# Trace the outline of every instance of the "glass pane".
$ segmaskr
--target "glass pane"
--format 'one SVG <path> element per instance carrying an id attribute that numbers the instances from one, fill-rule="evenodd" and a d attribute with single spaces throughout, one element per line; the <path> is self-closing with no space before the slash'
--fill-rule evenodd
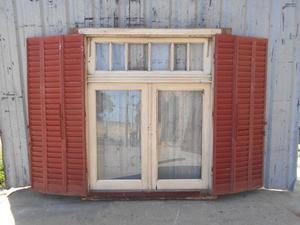
<path id="1" fill-rule="evenodd" d="M 112 47 L 112 69 L 115 70 L 125 70 L 125 45 L 123 44 L 113 44 Z"/>
<path id="2" fill-rule="evenodd" d="M 141 179 L 141 91 L 97 91 L 96 94 L 97 136 L 97 175 L 98 179 Z"/>
<path id="3" fill-rule="evenodd" d="M 148 60 L 148 45 L 146 44 L 129 44 L 128 47 L 128 69 L 131 70 L 148 70 L 147 62 Z"/>
<path id="4" fill-rule="evenodd" d="M 186 70 L 187 52 L 187 46 L 184 44 L 174 44 L 174 70 Z"/>
<path id="5" fill-rule="evenodd" d="M 170 44 L 152 44 L 151 47 L 151 70 L 170 70 L 169 66 Z"/>
<path id="6" fill-rule="evenodd" d="M 100 44 L 96 44 L 96 58 L 97 56 L 96 63 L 96 70 L 109 70 L 109 44 L 105 43 L 98 43 Z"/>
<path id="7" fill-rule="evenodd" d="M 194 70 L 201 71 L 203 70 L 203 44 L 190 44 L 190 70 Z"/>
<path id="8" fill-rule="evenodd" d="M 158 91 L 158 138 L 157 142 L 158 156 L 158 179 L 201 179 L 201 166 L 202 144 L 202 91 Z"/>

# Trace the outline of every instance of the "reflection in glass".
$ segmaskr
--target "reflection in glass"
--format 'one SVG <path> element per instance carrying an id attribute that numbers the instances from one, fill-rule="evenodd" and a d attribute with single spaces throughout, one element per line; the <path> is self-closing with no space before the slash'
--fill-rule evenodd
<path id="1" fill-rule="evenodd" d="M 109 44 L 107 43 L 100 43 L 96 44 L 96 70 L 105 70 L 105 71 L 109 70 Z"/>
<path id="2" fill-rule="evenodd" d="M 203 44 L 190 44 L 190 70 L 194 70 L 201 71 L 203 70 Z"/>
<path id="3" fill-rule="evenodd" d="M 148 70 L 148 49 L 148 45 L 146 44 L 129 44 L 128 47 L 128 69 L 131 70 Z"/>
<path id="4" fill-rule="evenodd" d="M 158 94 L 158 138 L 157 142 L 158 156 L 158 179 L 201 179 L 201 166 L 202 144 L 202 91 L 159 91 Z"/>
<path id="5" fill-rule="evenodd" d="M 123 44 L 112 44 L 112 70 L 124 70 L 125 68 L 125 45 Z"/>
<path id="6" fill-rule="evenodd" d="M 97 131 L 97 177 L 102 180 L 109 179 L 141 179 L 141 91 L 96 91 L 96 112 L 97 118 L 96 123 Z"/>
<path id="7" fill-rule="evenodd" d="M 187 48 L 186 44 L 174 44 L 174 70 L 186 70 L 187 54 Z"/>
<path id="8" fill-rule="evenodd" d="M 152 44 L 151 47 L 151 68 L 153 71 L 158 70 L 169 70 L 170 52 L 170 44 Z"/>

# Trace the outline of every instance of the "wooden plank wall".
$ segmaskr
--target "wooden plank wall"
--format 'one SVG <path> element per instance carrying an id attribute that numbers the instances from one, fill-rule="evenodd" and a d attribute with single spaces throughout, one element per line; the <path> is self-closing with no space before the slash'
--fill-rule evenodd
<path id="1" fill-rule="evenodd" d="M 0 0 L 0 95 L 0 127 L 3 143 L 5 163 L 9 186 L 20 186 L 29 184 L 27 148 L 28 139 L 27 134 L 27 100 L 26 95 L 27 91 L 26 38 L 34 36 L 64 34 L 72 27 L 149 27 L 157 28 L 232 27 L 234 34 L 265 37 L 269 39 L 269 51 L 267 105 L 267 116 L 265 186 L 273 188 L 291 189 L 295 178 L 295 171 L 299 109 L 299 96 L 300 56 L 299 19 L 300 3 L 296 0 L 238 0 L 127 0 L 78 0 L 74 1 L 70 0 Z"/>

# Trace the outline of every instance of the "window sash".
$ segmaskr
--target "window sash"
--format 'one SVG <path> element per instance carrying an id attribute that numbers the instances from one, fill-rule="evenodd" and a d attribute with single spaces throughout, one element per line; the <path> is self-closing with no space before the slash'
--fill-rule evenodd
<path id="1" fill-rule="evenodd" d="M 161 70 L 153 71 L 151 67 L 151 60 L 152 44 L 170 44 L 169 61 L 169 66 L 168 70 L 163 70 L 167 74 L 171 74 L 175 73 L 183 75 L 186 74 L 190 74 L 195 76 L 204 75 L 211 75 L 212 71 L 212 43 L 211 39 L 207 38 L 143 38 L 132 38 L 96 37 L 92 37 L 94 38 L 89 38 L 87 43 L 88 45 L 87 51 L 88 61 L 88 76 L 111 74 L 119 74 L 119 72 L 131 74 L 133 72 L 139 72 L 136 74 L 147 74 L 147 72 L 161 72 Z M 148 46 L 147 64 L 148 68 L 144 70 L 136 71 L 132 70 L 128 70 L 128 44 L 147 44 Z M 125 66 L 124 70 L 118 71 L 114 71 L 112 67 L 112 63 L 113 59 L 112 54 L 112 44 L 125 44 L 125 49 L 124 53 L 125 61 Z M 96 62 L 97 58 L 96 45 L 101 43 L 107 43 L 109 46 L 109 54 L 108 58 L 109 62 L 108 70 L 104 71 L 96 69 Z M 191 44 L 203 44 L 203 54 L 202 58 L 203 68 L 202 70 L 190 70 L 191 66 L 190 67 L 191 61 L 190 55 L 191 53 L 190 48 Z M 174 46 L 176 44 L 186 44 L 186 55 L 186 70 L 178 71 L 174 70 L 175 67 L 174 62 L 174 53 L 175 55 Z"/>
<path id="2" fill-rule="evenodd" d="M 130 84 L 118 83 L 114 84 L 106 83 L 88 83 L 88 104 L 87 108 L 88 128 L 88 137 L 89 177 L 90 188 L 93 190 L 134 190 L 177 189 L 209 189 L 210 170 L 212 149 L 211 143 L 212 139 L 212 120 L 211 109 L 212 105 L 211 100 L 210 83 L 196 84 L 178 84 L 174 83 L 160 84 Z M 97 146 L 96 123 L 96 90 L 140 90 L 142 95 L 141 113 L 142 117 L 141 128 L 141 148 L 142 160 L 141 165 L 142 171 L 142 176 L 141 180 L 97 180 Z M 157 94 L 159 90 L 172 90 L 176 91 L 185 90 L 198 90 L 203 91 L 203 104 L 202 127 L 202 152 L 201 179 L 161 179 L 157 180 L 158 166 L 158 155 L 156 143 L 157 137 Z"/>

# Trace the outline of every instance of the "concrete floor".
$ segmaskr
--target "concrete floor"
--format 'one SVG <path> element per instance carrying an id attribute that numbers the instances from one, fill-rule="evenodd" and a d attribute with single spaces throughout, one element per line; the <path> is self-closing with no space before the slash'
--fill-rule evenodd
<path id="1" fill-rule="evenodd" d="M 215 225 L 219 224 L 226 225 L 293 225 L 300 224 L 300 182 L 298 182 L 295 193 L 281 192 L 277 192 L 262 190 L 223 197 L 216 200 L 204 201 L 187 200 L 177 201 L 173 200 L 165 201 L 81 201 L 80 199 L 72 197 L 63 197 L 44 195 L 33 192 L 29 189 L 15 192 L 8 196 L 4 194 L 0 195 L 0 224 L 7 225 L 15 224 L 19 225 L 48 225 L 52 224 L 59 225 L 63 225 L 67 224 L 74 225 L 96 224 L 115 225 L 153 225 L 157 224 L 162 225 L 168 224 L 169 225 L 193 225 L 206 224 Z"/>
<path id="2" fill-rule="evenodd" d="M 72 197 L 65 197 L 45 195 L 33 192 L 29 189 L 17 191 L 9 195 L 7 192 L 0 191 L 0 225 L 66 225 L 132 225 L 195 225 L 207 224 L 214 225 L 300 225 L 300 159 L 298 165 L 298 182 L 294 193 L 262 190 L 222 197 L 216 200 L 204 201 L 187 200 L 175 201 L 83 201 L 78 198 Z"/>

